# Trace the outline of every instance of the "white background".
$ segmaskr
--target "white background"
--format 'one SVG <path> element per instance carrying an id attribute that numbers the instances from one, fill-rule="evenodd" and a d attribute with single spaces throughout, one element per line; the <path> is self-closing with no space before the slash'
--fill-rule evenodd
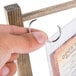
<path id="1" fill-rule="evenodd" d="M 58 24 L 61 28 L 62 27 L 69 22 L 74 18 L 76 17 L 76 8 L 75 8 L 68 10 L 64 11 L 49 15 L 39 18 L 38 19 L 37 21 L 32 24 L 32 27 L 38 29 L 45 31 L 47 33 L 48 37 L 50 37 L 58 30 L 57 26 Z M 3 8 L 4 6 L 9 4 L 18 3 L 20 6 L 22 10 L 22 13 L 25 13 L 39 9 L 50 6 L 61 3 L 67 1 L 71 1 L 69 0 L 0 0 L 0 24 L 7 24 L 5 16 L 4 8 Z M 48 64 L 46 53 L 46 49 L 44 44 L 44 46 L 38 50 L 34 52 L 30 53 L 30 59 L 32 68 L 33 76 L 50 76 L 50 74 Z M 26 21 L 28 22 L 24 22 L 24 24 L 27 28 L 28 26 L 30 21 Z M 14 76 L 18 76 L 17 74 Z"/>

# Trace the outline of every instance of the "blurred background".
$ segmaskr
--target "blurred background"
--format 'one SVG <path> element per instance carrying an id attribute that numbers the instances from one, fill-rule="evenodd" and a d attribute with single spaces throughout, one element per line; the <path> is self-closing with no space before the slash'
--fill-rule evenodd
<path id="1" fill-rule="evenodd" d="M 76 8 L 72 8 L 72 9 L 67 10 L 52 14 L 42 17 L 36 19 L 38 20 L 32 24 L 32 28 L 35 28 L 43 31 L 46 32 L 49 38 L 55 33 L 58 31 L 57 25 L 59 25 L 61 28 L 73 19 L 76 18 Z M 23 14 L 26 13 L 36 10 L 50 6 L 58 4 L 69 1 L 71 0 L 0 0 L 0 24 L 7 24 L 5 15 L 4 6 L 16 3 L 18 3 L 21 8 Z M 37 50 L 36 51 L 29 54 L 30 55 L 30 59 L 32 68 L 33 76 L 50 76 L 49 68 L 48 63 L 46 51 L 46 45 L 43 46 L 43 47 Z M 28 27 L 31 20 L 24 22 L 24 26 L 27 27 Z M 13 76 L 18 76 L 17 73 Z"/>

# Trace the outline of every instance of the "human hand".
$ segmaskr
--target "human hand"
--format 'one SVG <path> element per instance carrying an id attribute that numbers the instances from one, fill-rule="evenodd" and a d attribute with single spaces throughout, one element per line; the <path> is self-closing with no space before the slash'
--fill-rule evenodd
<path id="1" fill-rule="evenodd" d="M 0 76 L 13 76 L 13 75 L 16 71 L 16 66 L 14 62 L 14 61 L 18 56 L 18 54 L 27 53 L 31 52 L 39 48 L 44 44 L 47 39 L 47 35 L 43 32 L 38 30 L 32 29 L 32 32 L 30 33 L 28 33 L 28 29 L 26 27 L 26 29 L 21 27 L 13 26 L 5 25 L 7 26 L 3 25 L 0 25 Z"/>

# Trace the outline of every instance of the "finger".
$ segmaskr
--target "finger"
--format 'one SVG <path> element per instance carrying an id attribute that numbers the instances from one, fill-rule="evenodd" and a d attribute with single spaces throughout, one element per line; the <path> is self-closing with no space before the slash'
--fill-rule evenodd
<path id="1" fill-rule="evenodd" d="M 13 53 L 8 61 L 9 62 L 11 62 L 15 60 L 19 57 L 19 54 L 14 53 L 14 55 Z"/>
<path id="2" fill-rule="evenodd" d="M 28 33 L 30 31 L 28 29 L 30 28 L 25 28 L 13 25 L 6 25 L 0 24 L 0 34 L 1 32 L 4 33 L 16 34 L 20 35 L 21 34 Z M 40 31 L 39 30 L 31 28 L 32 33 L 33 32 L 36 31 Z"/>
<path id="3" fill-rule="evenodd" d="M 2 74 L 2 70 L 0 68 L 0 76 L 4 76 Z"/>
<path id="4" fill-rule="evenodd" d="M 0 28 L 0 34 L 1 32 L 5 33 L 18 34 L 22 34 L 27 32 L 28 30 L 29 29 L 25 29 L 25 28 L 12 25 L 2 25 L 1 23 Z"/>
<path id="5" fill-rule="evenodd" d="M 10 71 L 8 67 L 6 66 L 4 66 L 0 71 L 0 76 L 8 76 L 8 75 Z"/>
<path id="6" fill-rule="evenodd" d="M 13 62 L 9 62 L 11 63 L 6 63 L 0 71 L 0 76 L 13 76 L 15 74 L 16 70 L 16 64 Z"/>
<path id="7" fill-rule="evenodd" d="M 43 32 L 33 32 L 31 33 L 27 33 L 23 35 L 16 36 L 12 35 L 4 35 L 5 37 L 4 36 L 2 40 L 3 42 L 2 41 L 3 46 L 7 46 L 8 48 L 8 50 L 9 48 L 12 53 L 28 53 L 35 50 L 39 48 L 44 44 L 47 39 L 47 35 Z M 6 38 L 6 39 L 5 40 L 5 38 Z"/>
<path id="8" fill-rule="evenodd" d="M 13 76 L 16 72 L 16 64 L 13 62 L 9 62 L 11 63 L 8 63 L 4 66 L 7 66 L 9 68 L 10 72 L 8 75 L 9 76 Z"/>
<path id="9" fill-rule="evenodd" d="M 16 53 L 28 53 L 33 51 L 39 48 L 44 44 L 47 39 L 47 35 L 43 32 L 39 31 L 36 32 L 28 33 L 20 35 L 14 35 L 2 33 L 0 33 L 0 68 L 10 59 L 11 55 L 11 54 Z"/>
<path id="10" fill-rule="evenodd" d="M 3 49 L 0 49 L 0 51 L 3 51 L 1 52 L 0 53 L 0 69 L 4 66 L 6 62 L 11 62 L 17 59 L 19 55 L 15 53 L 13 54 L 12 54 L 8 51 L 6 51 L 8 49 L 4 48 L 5 50 L 5 53 Z"/>
<path id="11" fill-rule="evenodd" d="M 1 46 L 0 44 L 0 69 L 4 66 L 6 62 L 10 59 L 11 55 L 11 54 L 6 46 Z"/>

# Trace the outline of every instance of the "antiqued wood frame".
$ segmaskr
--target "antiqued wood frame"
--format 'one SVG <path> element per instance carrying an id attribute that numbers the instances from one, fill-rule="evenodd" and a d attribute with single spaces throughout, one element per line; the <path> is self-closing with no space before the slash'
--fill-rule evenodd
<path id="1" fill-rule="evenodd" d="M 11 25 L 15 25 L 18 26 L 23 27 L 23 23 L 21 11 L 20 7 L 16 4 L 12 4 L 14 5 L 9 5 L 5 7 L 5 11 L 8 23 Z M 31 64 L 30 63 L 29 54 L 22 54 L 22 56 L 21 54 L 17 60 L 18 66 L 18 72 L 19 76 L 32 76 Z"/>
<path id="2" fill-rule="evenodd" d="M 73 0 L 65 3 L 64 3 L 53 6 L 52 6 L 38 10 L 23 14 L 22 15 L 21 10 L 18 4 L 14 4 L 10 5 L 4 7 L 6 12 L 6 15 L 8 16 L 6 16 L 9 23 L 9 24 L 13 25 L 11 24 L 19 26 L 23 26 L 23 21 L 25 21 L 36 18 L 44 16 L 50 14 L 65 10 L 70 9 L 76 7 L 76 0 Z M 21 55 L 20 55 L 17 61 L 18 63 L 18 72 L 19 70 L 18 74 L 19 72 L 19 76 L 32 76 L 31 64 L 30 63 L 29 54 L 23 54 Z"/>

